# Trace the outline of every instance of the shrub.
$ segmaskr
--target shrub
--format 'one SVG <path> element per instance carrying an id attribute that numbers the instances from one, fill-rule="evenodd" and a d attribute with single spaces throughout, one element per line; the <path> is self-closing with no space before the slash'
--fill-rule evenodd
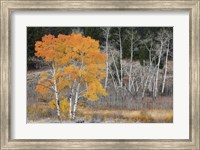
<path id="1" fill-rule="evenodd" d="M 110 111 L 106 110 L 105 110 L 104 114 L 104 118 L 107 119 L 110 117 Z"/>
<path id="2" fill-rule="evenodd" d="M 137 115 L 133 117 L 133 120 L 137 122 L 146 122 L 144 123 L 149 122 L 154 122 L 154 120 L 152 116 L 143 111 L 141 111 L 140 114 Z"/>
<path id="3" fill-rule="evenodd" d="M 167 114 L 165 118 L 165 122 L 169 123 L 173 122 L 173 115 L 174 114 L 171 113 Z"/>
<path id="4" fill-rule="evenodd" d="M 27 107 L 27 118 L 30 120 L 34 120 L 46 118 L 51 117 L 52 115 L 49 108 L 46 106 L 46 104 L 39 103 L 35 104 L 37 103 L 29 105 Z"/>

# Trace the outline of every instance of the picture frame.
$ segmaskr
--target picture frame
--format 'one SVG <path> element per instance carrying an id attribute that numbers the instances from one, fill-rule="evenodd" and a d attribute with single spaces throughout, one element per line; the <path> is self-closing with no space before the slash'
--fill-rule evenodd
<path id="1" fill-rule="evenodd" d="M 199 79 L 200 57 L 200 29 L 199 31 L 200 23 L 200 0 L 188 1 L 181 0 L 179 1 L 123 1 L 122 0 L 116 1 L 107 1 L 103 0 L 99 1 L 58 1 L 45 0 L 41 1 L 34 0 L 30 1 L 13 0 L 13 1 L 1 1 L 1 75 L 1 127 L 1 149 L 193 149 L 195 150 L 200 149 L 200 122 L 199 115 L 200 107 L 199 103 L 200 95 Z M 42 139 L 44 140 L 36 139 L 12 139 L 10 134 L 11 126 L 11 121 L 10 117 L 12 92 L 11 73 L 12 75 L 10 54 L 11 52 L 11 44 L 10 40 L 11 30 L 11 14 L 16 10 L 29 10 L 27 11 L 36 10 L 61 11 L 66 10 L 124 10 L 122 11 L 130 10 L 145 11 L 145 12 L 157 10 L 162 11 L 166 10 L 173 11 L 189 11 L 190 15 L 189 29 L 190 37 L 189 45 L 190 49 L 189 71 L 189 104 L 190 110 L 189 114 L 190 126 L 190 137 L 188 140 L 156 139 L 147 139 L 129 140 L 125 139 L 121 140 L 109 139 L 90 139 L 64 140 Z"/>

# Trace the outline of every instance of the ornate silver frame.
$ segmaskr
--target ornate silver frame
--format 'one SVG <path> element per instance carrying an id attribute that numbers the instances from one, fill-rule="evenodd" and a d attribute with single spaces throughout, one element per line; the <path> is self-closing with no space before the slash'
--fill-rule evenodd
<path id="1" fill-rule="evenodd" d="M 192 149 L 196 150 L 200 149 L 200 110 L 200 103 L 199 105 L 200 97 L 200 75 L 199 73 L 200 67 L 200 0 L 167 0 L 169 1 L 161 0 L 134 1 L 132 0 L 115 0 L 117 1 L 109 0 L 110 1 L 102 0 L 86 0 L 82 1 L 72 0 L 43 0 L 39 1 L 35 0 L 0 0 L 1 4 L 1 53 L 0 57 L 1 67 L 0 75 L 1 79 L 0 81 L 1 89 L 1 122 L 0 126 L 1 134 L 1 149 Z M 11 13 L 16 10 L 48 10 L 52 11 L 63 10 L 141 10 L 139 11 L 157 10 L 161 11 L 165 10 L 176 11 L 185 10 L 190 12 L 190 59 L 189 63 L 190 67 L 190 106 L 190 136 L 189 140 L 163 140 L 159 139 L 155 140 L 146 140 L 148 139 L 140 140 L 95 140 L 94 139 L 88 140 L 32 140 L 28 139 L 20 140 L 13 140 L 10 136 L 10 121 L 11 87 L 10 81 L 11 69 L 10 49 L 11 45 L 10 39 Z"/>

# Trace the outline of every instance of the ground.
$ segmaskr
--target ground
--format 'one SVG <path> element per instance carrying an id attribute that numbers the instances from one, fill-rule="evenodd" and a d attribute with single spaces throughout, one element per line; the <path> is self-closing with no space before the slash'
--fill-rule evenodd
<path id="1" fill-rule="evenodd" d="M 27 122 L 30 123 L 61 123 L 59 122 L 66 123 L 72 122 L 83 123 L 157 123 L 155 122 L 164 123 L 173 123 L 173 101 L 172 97 L 168 96 L 162 96 L 158 97 L 154 105 L 152 101 L 152 97 L 145 97 L 146 104 L 145 109 L 128 108 L 110 107 L 103 104 L 96 102 L 93 106 L 91 103 L 90 107 L 86 105 L 80 104 L 78 106 L 78 110 L 76 120 L 72 121 L 69 118 L 69 111 L 65 112 L 66 113 L 61 113 L 61 121 L 57 119 L 56 115 L 56 111 L 51 110 L 45 97 L 39 97 L 35 91 L 35 87 L 40 73 L 44 70 L 34 71 L 28 71 L 27 78 Z M 104 107 L 95 107 L 100 104 Z M 134 106 L 138 103 L 133 103 Z M 151 106 L 155 105 L 156 107 Z"/>

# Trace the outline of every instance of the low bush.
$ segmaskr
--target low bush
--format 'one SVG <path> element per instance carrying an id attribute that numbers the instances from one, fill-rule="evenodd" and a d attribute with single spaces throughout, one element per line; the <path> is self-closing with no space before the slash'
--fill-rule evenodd
<path id="1" fill-rule="evenodd" d="M 146 112 L 142 111 L 138 114 L 133 116 L 132 119 L 132 121 L 133 119 L 135 123 L 136 122 L 149 123 L 154 122 L 154 118 L 149 114 Z"/>
<path id="2" fill-rule="evenodd" d="M 167 114 L 165 118 L 165 122 L 170 123 L 174 122 L 173 121 L 173 114 L 171 113 L 169 114 Z"/>
<path id="3" fill-rule="evenodd" d="M 40 103 L 34 103 L 36 104 L 31 104 L 27 106 L 27 116 L 28 120 L 36 120 L 45 118 L 52 117 L 52 114 L 50 110 L 47 106 L 46 104 Z"/>

